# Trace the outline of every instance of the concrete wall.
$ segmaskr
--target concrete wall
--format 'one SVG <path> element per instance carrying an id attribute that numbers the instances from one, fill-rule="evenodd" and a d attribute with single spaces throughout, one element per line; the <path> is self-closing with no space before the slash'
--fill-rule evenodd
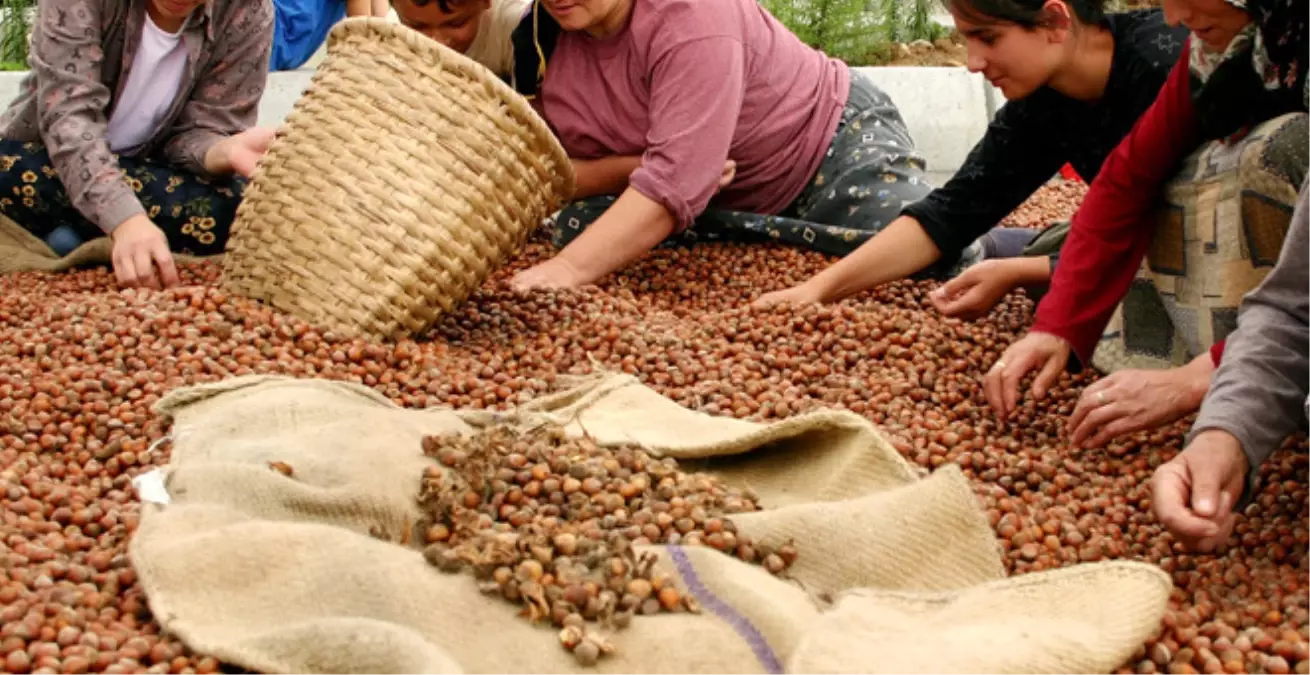
<path id="1" fill-rule="evenodd" d="M 925 157 L 932 177 L 939 185 L 958 169 L 975 143 L 982 137 L 991 119 L 1004 99 L 981 75 L 973 74 L 962 68 L 934 67 L 872 67 L 857 69 L 866 74 L 890 96 L 899 109 L 918 148 Z"/>
<path id="2" fill-rule="evenodd" d="M 983 133 L 1002 98 L 982 77 L 960 68 L 878 67 L 860 69 L 890 96 L 899 108 L 918 147 L 925 157 L 932 177 L 939 182 L 954 172 Z M 275 125 L 282 120 L 308 85 L 313 70 L 303 70 L 271 74 L 260 108 L 260 124 Z M 23 73 L 0 72 L 0 101 L 9 101 L 16 96 Z"/>

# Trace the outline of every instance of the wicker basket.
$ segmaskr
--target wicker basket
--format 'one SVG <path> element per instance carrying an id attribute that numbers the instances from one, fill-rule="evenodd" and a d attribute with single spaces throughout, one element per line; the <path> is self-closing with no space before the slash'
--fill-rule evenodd
<path id="1" fill-rule="evenodd" d="M 356 336 L 393 340 L 425 332 L 441 314 L 457 306 L 523 244 L 530 232 L 572 195 L 574 180 L 571 162 L 546 125 L 525 100 L 483 66 L 410 29 L 379 19 L 348 19 L 330 32 L 328 53 L 245 192 L 224 257 L 223 288 L 262 301 L 320 327 Z"/>

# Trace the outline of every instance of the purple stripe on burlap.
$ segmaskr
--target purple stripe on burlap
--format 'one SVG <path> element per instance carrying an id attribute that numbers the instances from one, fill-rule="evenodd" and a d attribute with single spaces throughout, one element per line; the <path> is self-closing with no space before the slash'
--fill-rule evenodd
<path id="1" fill-rule="evenodd" d="M 734 631 L 748 643 L 756 657 L 768 673 L 775 674 L 785 673 L 784 668 L 777 656 L 765 638 L 749 619 L 718 597 L 703 584 L 689 558 L 681 546 L 667 545 L 666 548 L 683 582 L 702 607 L 708 609 L 732 627 Z"/>

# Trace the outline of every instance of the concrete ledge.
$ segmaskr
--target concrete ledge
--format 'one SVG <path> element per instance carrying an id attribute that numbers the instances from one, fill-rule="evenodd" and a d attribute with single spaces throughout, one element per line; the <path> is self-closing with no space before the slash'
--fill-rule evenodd
<path id="1" fill-rule="evenodd" d="M 939 181 L 957 171 L 972 146 L 981 138 L 1002 97 L 980 75 L 972 74 L 961 68 L 925 67 L 873 67 L 857 69 L 866 74 L 893 99 L 900 110 L 919 149 L 927 159 L 929 172 Z M 260 106 L 259 123 L 266 125 L 277 125 L 284 119 L 309 84 L 314 70 L 303 69 L 296 71 L 272 73 Z M 0 101 L 10 102 L 17 94 L 24 72 L 0 72 Z"/>
<path id="2" fill-rule="evenodd" d="M 900 111 L 916 145 L 927 161 L 929 171 L 939 184 L 960 167 L 971 149 L 983 136 L 1003 97 L 986 79 L 963 68 L 939 67 L 867 67 L 858 69 L 890 96 Z"/>

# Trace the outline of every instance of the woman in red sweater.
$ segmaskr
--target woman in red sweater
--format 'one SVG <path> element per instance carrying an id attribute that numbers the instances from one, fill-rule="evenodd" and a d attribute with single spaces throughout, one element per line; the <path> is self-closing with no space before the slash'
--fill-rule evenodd
<path id="1" fill-rule="evenodd" d="M 1123 353 L 1144 352 L 1181 367 L 1120 372 L 1087 387 L 1069 422 L 1074 443 L 1094 448 L 1117 436 L 1179 419 L 1197 409 L 1222 353 L 1222 339 L 1234 328 L 1235 307 L 1276 262 L 1294 198 L 1306 172 L 1307 46 L 1307 5 L 1305 0 L 1165 0 L 1165 18 L 1191 30 L 1188 47 L 1151 108 L 1107 160 L 1074 220 L 1048 294 L 1040 305 L 1031 333 L 1010 347 L 983 378 L 988 403 L 1003 416 L 1017 408 L 1020 380 L 1039 369 L 1030 392 L 1040 399 L 1068 364 L 1086 365 L 1118 346 Z M 1120 330 L 1102 334 L 1122 299 Z M 1166 207 L 1156 208 L 1163 191 Z"/>

